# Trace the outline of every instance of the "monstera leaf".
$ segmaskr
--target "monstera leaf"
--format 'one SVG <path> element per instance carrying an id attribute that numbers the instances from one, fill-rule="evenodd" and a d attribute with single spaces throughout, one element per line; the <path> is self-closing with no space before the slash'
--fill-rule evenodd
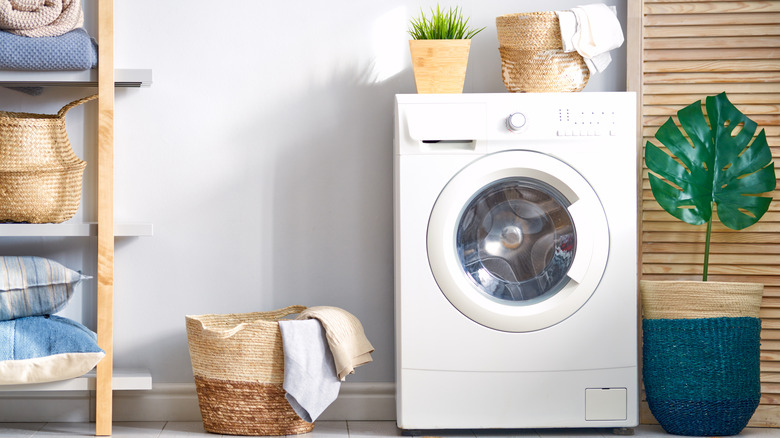
<path id="1" fill-rule="evenodd" d="M 681 220 L 694 225 L 708 223 L 705 250 L 704 280 L 706 275 L 713 210 L 715 205 L 719 220 L 728 228 L 739 230 L 756 223 L 768 209 L 772 198 L 758 195 L 774 190 L 776 183 L 775 171 L 764 130 L 754 137 L 757 125 L 731 104 L 725 93 L 706 98 L 706 119 L 700 100 L 682 109 L 677 113 L 679 121 L 687 136 L 680 131 L 671 117 L 656 132 L 655 138 L 666 147 L 669 154 L 647 141 L 645 152 L 645 163 L 651 172 L 649 176 L 652 191 L 657 201 L 664 210 Z"/>

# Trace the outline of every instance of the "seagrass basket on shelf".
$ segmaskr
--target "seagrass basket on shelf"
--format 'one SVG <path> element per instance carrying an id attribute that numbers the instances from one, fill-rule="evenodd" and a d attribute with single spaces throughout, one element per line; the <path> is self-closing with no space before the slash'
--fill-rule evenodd
<path id="1" fill-rule="evenodd" d="M 283 387 L 284 377 L 284 357 L 281 334 L 278 321 L 286 316 L 306 310 L 305 306 L 290 306 L 279 310 L 236 314 L 186 315 L 186 325 L 189 349 L 204 428 L 207 432 L 236 435 L 290 435 L 310 432 L 315 425 L 300 418 L 287 401 Z"/>
<path id="2" fill-rule="evenodd" d="M 0 111 L 0 222 L 59 223 L 68 220 L 76 213 L 80 203 L 82 180 L 86 162 L 78 158 L 73 151 L 66 132 L 65 114 L 74 107 L 98 97 L 94 95 L 71 102 L 60 109 L 56 115 Z"/>
<path id="3" fill-rule="evenodd" d="M 572 92 L 581 91 L 587 83 L 590 75 L 589 70 L 582 57 L 576 52 L 563 53 L 559 21 L 554 11 L 542 12 L 520 13 L 501 15 L 496 18 L 496 23 L 502 67 L 502 77 L 507 90 L 511 92 Z"/>

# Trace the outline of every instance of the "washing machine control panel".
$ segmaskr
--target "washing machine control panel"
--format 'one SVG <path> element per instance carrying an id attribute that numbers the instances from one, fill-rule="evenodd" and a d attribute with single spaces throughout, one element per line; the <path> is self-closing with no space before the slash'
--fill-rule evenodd
<path id="1" fill-rule="evenodd" d="M 617 117 L 615 111 L 609 110 L 588 109 L 558 108 L 558 126 L 556 132 L 557 136 L 613 136 L 618 135 L 616 121 Z"/>
<path id="2" fill-rule="evenodd" d="M 611 138 L 620 137 L 627 126 L 631 126 L 632 121 L 627 121 L 624 116 L 614 110 L 614 105 L 600 105 L 596 102 L 588 106 L 562 106 L 558 104 L 546 102 L 539 102 L 535 105 L 507 105 L 488 109 L 488 118 L 495 120 L 494 131 L 487 134 L 496 139 L 506 140 L 527 139 L 548 139 L 566 137 L 592 137 Z"/>

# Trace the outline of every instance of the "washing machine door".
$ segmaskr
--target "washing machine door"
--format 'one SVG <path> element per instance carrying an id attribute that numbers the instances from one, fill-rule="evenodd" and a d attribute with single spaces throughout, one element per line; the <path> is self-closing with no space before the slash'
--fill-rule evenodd
<path id="1" fill-rule="evenodd" d="M 559 159 L 539 152 L 523 150 L 510 150 L 487 155 L 471 163 L 451 179 L 440 194 L 432 210 L 428 226 L 427 245 L 429 262 L 435 279 L 444 295 L 463 315 L 480 324 L 500 331 L 525 332 L 547 328 L 568 318 L 584 305 L 597 288 L 606 266 L 609 249 L 609 232 L 605 212 L 595 191 L 580 173 Z"/>

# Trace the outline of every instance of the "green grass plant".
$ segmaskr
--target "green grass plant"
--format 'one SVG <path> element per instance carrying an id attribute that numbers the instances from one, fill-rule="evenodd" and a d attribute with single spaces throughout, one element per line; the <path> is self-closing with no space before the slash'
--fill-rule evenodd
<path id="1" fill-rule="evenodd" d="M 432 7 L 430 19 L 425 14 L 421 9 L 419 17 L 411 19 L 410 26 L 408 32 L 414 40 L 446 39 L 470 39 L 486 28 L 474 29 L 468 26 L 469 19 L 462 16 L 460 8 L 450 8 L 443 12 L 437 4 L 435 11 Z"/>

